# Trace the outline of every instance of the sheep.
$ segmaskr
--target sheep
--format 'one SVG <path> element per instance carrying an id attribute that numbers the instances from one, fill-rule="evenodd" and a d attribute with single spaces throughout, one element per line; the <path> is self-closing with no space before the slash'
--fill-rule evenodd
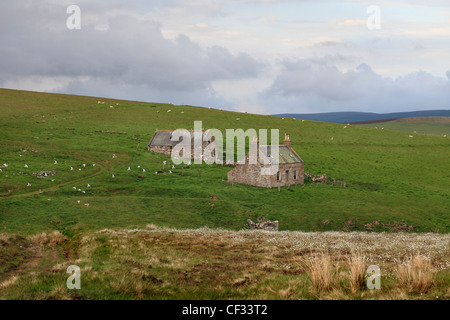
<path id="1" fill-rule="evenodd" d="M 28 165 L 26 164 L 23 166 L 26 168 L 28 168 Z"/>
<path id="2" fill-rule="evenodd" d="M 54 165 L 58 164 L 57 160 L 55 160 L 54 164 L 56 164 Z"/>
<path id="3" fill-rule="evenodd" d="M 74 170 L 73 167 L 70 167 L 70 170 L 73 171 Z"/>
<path id="4" fill-rule="evenodd" d="M 29 187 L 32 185 L 29 183 L 26 185 Z"/>

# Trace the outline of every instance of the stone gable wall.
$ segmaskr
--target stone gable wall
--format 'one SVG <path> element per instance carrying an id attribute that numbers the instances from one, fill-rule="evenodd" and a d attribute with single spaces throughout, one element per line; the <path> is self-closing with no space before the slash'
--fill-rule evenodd
<path id="1" fill-rule="evenodd" d="M 237 183 L 269 188 L 287 186 L 291 185 L 304 184 L 304 163 L 295 163 L 291 164 L 279 164 L 280 180 L 277 182 L 277 174 L 271 175 L 261 175 L 261 165 L 241 164 L 237 164 L 234 169 L 230 170 L 228 173 L 228 181 Z M 297 179 L 294 179 L 294 170 L 297 170 Z M 286 174 L 287 169 L 289 172 L 289 179 L 287 179 Z"/>

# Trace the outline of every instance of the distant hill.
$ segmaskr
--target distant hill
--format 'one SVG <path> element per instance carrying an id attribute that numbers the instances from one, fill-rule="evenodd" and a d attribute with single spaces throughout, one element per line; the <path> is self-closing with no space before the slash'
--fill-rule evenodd
<path id="1" fill-rule="evenodd" d="M 383 128 L 388 130 L 392 130 L 405 131 L 413 133 L 433 134 L 440 135 L 446 135 L 450 136 L 450 117 L 417 117 L 413 118 L 405 118 L 390 120 L 364 121 L 366 122 L 352 123 L 355 124 L 375 128 Z"/>
<path id="2" fill-rule="evenodd" d="M 291 118 L 310 120 L 337 123 L 349 123 L 367 121 L 371 121 L 393 119 L 417 117 L 450 117 L 450 110 L 427 110 L 425 111 L 402 112 L 392 113 L 378 113 L 356 112 L 336 112 L 322 113 L 300 114 L 275 114 L 272 116 Z"/>

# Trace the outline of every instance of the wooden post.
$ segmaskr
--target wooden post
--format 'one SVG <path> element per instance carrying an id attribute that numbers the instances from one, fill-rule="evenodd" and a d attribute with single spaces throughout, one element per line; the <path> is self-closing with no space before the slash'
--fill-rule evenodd
<path id="1" fill-rule="evenodd" d="M 282 187 L 278 186 L 278 191 L 281 192 L 281 188 Z"/>
<path id="2" fill-rule="evenodd" d="M 182 167 L 182 172 L 181 174 L 183 177 L 184 173 L 184 167 Z"/>
<path id="3" fill-rule="evenodd" d="M 202 176 L 201 175 L 201 168 L 199 168 L 198 177 Z"/>

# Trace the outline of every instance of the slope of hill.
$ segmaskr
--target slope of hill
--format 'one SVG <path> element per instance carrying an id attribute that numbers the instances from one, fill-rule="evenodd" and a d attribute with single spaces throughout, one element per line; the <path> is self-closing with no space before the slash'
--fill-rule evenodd
<path id="1" fill-rule="evenodd" d="M 58 230 L 68 237 L 82 230 L 96 230 L 104 228 L 133 228 L 152 223 L 162 226 L 185 228 L 211 227 L 238 230 L 246 227 L 246 220 L 263 216 L 271 220 L 280 220 L 280 230 L 324 231 L 333 230 L 449 232 L 450 183 L 448 155 L 450 140 L 441 136 L 416 135 L 412 140 L 407 133 L 361 127 L 238 113 L 189 106 L 114 100 L 101 98 L 40 93 L 0 89 L 0 102 L 0 231 L 27 235 Z M 279 129 L 290 134 L 293 147 L 305 161 L 305 171 L 314 174 L 324 174 L 346 182 L 346 189 L 340 184 L 320 184 L 308 183 L 302 186 L 278 189 L 267 189 L 227 183 L 228 166 L 204 164 L 199 177 L 199 164 L 186 167 L 182 177 L 180 166 L 173 168 L 169 157 L 149 152 L 146 147 L 155 129 L 192 128 L 195 120 L 203 120 L 203 128 L 232 129 Z M 32 174 L 48 170 L 48 177 L 40 178 Z M 170 162 L 163 170 L 163 161 Z"/>
<path id="2" fill-rule="evenodd" d="M 349 123 L 367 121 L 382 120 L 403 118 L 418 117 L 450 117 L 450 110 L 427 110 L 425 111 L 402 112 L 392 113 L 386 113 L 380 114 L 376 113 L 356 112 L 337 112 L 323 113 L 301 114 L 276 114 L 272 116 L 310 120 L 327 122 L 338 123 Z"/>
<path id="3" fill-rule="evenodd" d="M 442 135 L 450 135 L 450 117 L 419 117 L 415 118 L 394 119 L 390 121 L 370 121 L 359 123 L 353 123 L 356 124 L 374 128 L 382 128 L 390 130 L 394 130 L 405 131 L 413 133 L 431 134 Z"/>

